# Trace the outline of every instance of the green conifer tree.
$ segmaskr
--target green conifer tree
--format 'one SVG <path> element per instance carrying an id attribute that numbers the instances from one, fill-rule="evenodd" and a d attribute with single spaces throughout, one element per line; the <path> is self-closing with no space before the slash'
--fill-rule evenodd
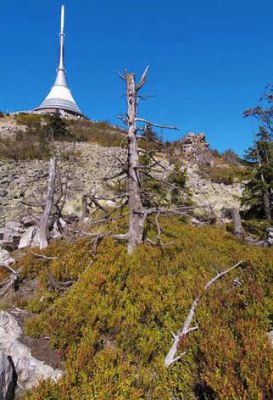
<path id="1" fill-rule="evenodd" d="M 261 126 L 253 146 L 248 149 L 246 153 L 244 163 L 249 167 L 250 173 L 250 178 L 244 185 L 244 189 L 242 201 L 242 204 L 248 207 L 248 214 L 258 217 L 266 218 L 267 220 L 271 220 L 273 215 L 273 142 L 270 134 L 265 127 Z"/>
<path id="2" fill-rule="evenodd" d="M 259 122 L 259 131 L 254 142 L 253 146 L 248 149 L 245 156 L 245 162 L 250 168 L 250 173 L 251 175 L 249 181 L 245 184 L 242 202 L 244 205 L 248 206 L 248 213 L 251 215 L 261 217 L 270 220 L 273 218 L 273 141 L 273 84 L 268 84 L 265 89 L 264 93 L 260 100 L 260 104 L 253 108 L 246 110 L 243 115 L 246 117 L 252 116 Z"/>

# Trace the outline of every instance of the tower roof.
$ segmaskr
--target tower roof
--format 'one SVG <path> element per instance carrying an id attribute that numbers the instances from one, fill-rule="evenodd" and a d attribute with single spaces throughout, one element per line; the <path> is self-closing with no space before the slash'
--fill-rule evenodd
<path id="1" fill-rule="evenodd" d="M 82 116 L 82 114 L 73 97 L 69 87 L 67 83 L 66 77 L 66 73 L 64 59 L 64 30 L 65 10 L 63 5 L 61 11 L 61 22 L 60 39 L 60 43 L 59 64 L 57 70 L 57 74 L 55 82 L 47 96 L 40 106 L 35 109 L 35 111 L 50 109 L 57 109 L 66 111 L 77 115 Z"/>

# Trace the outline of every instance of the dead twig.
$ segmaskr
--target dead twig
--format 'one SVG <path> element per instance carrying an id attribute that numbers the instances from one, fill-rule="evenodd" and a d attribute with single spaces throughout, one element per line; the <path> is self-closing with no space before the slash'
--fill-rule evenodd
<path id="1" fill-rule="evenodd" d="M 57 257 L 52 257 L 46 256 L 42 254 L 34 253 L 36 252 L 31 252 L 31 254 L 39 258 L 49 260 L 55 260 L 59 258 Z"/>

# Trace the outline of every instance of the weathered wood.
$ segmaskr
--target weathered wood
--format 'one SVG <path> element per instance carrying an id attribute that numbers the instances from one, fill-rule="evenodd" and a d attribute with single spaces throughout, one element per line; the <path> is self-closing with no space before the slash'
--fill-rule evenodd
<path id="1" fill-rule="evenodd" d="M 191 327 L 192 322 L 195 315 L 195 312 L 201 298 L 208 290 L 214 283 L 239 266 L 244 262 L 242 260 L 231 267 L 219 273 L 215 276 L 205 285 L 203 293 L 197 297 L 195 299 L 192 303 L 190 310 L 184 322 L 183 326 L 175 336 L 173 333 L 174 340 L 172 345 L 165 359 L 165 367 L 167 368 L 175 362 L 179 360 L 186 353 L 176 356 L 181 342 L 189 333 L 199 328 L 197 326 Z"/>
<path id="2" fill-rule="evenodd" d="M 240 239 L 244 239 L 245 237 L 245 232 L 242 223 L 240 214 L 239 209 L 235 208 L 234 207 L 231 211 L 232 218 L 233 222 L 233 233 L 236 237 Z"/>
<path id="3" fill-rule="evenodd" d="M 136 97 L 137 93 L 135 81 L 135 75 L 132 73 L 126 73 L 127 95 L 128 119 L 128 197 L 129 214 L 128 249 L 128 254 L 132 253 L 136 246 L 143 241 L 144 222 L 143 217 L 143 208 L 141 198 L 141 193 L 139 171 L 138 167 L 139 165 L 139 153 L 138 148 L 136 119 L 137 111 L 137 102 Z M 146 78 L 146 73 L 143 79 L 143 84 L 139 86 L 139 90 L 143 85 Z"/>
<path id="4" fill-rule="evenodd" d="M 40 235 L 40 243 L 39 245 L 40 249 L 45 249 L 48 245 L 48 222 L 51 211 L 52 210 L 54 194 L 55 190 L 56 174 L 56 161 L 55 157 L 54 157 L 50 159 L 49 164 L 49 170 L 48 185 L 47 194 L 44 211 L 41 217 L 39 225 Z"/>

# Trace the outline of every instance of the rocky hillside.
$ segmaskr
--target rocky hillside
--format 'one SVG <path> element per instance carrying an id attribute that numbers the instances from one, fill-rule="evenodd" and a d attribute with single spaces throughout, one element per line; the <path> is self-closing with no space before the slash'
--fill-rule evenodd
<path id="1" fill-rule="evenodd" d="M 103 183 L 102 179 L 111 171 L 112 175 L 118 172 L 120 165 L 117 160 L 124 152 L 117 146 L 111 146 L 111 137 L 109 138 L 109 146 L 99 144 L 94 141 L 77 141 L 72 143 L 64 141 L 54 144 L 55 148 L 54 152 L 59 154 L 59 166 L 63 179 L 67 179 L 67 199 L 64 212 L 81 216 L 82 210 L 82 196 L 92 193 L 105 194 L 109 193 L 109 186 Z M 175 152 L 172 156 L 180 163 L 181 170 L 186 169 L 188 176 L 187 185 L 192 194 L 192 200 L 207 213 L 213 213 L 219 222 L 227 218 L 227 210 L 233 207 L 238 207 L 240 201 L 241 189 L 240 183 L 236 182 L 220 183 L 213 181 L 209 175 L 205 176 L 199 173 L 205 168 L 214 164 L 216 158 L 212 156 L 204 135 L 188 134 L 180 143 L 179 147 L 175 146 Z M 27 205 L 39 202 L 45 193 L 47 184 L 48 168 L 46 159 L 31 159 L 15 160 L 3 157 L 0 161 L 0 227 L 10 220 L 17 220 L 33 210 Z M 19 129 L 27 129 L 25 125 L 18 125 L 15 120 L 10 117 L 1 123 L 0 132 L 4 132 L 6 138 L 14 136 Z M 173 168 L 173 164 L 168 152 L 162 151 L 156 155 L 171 172 Z M 218 168 L 224 178 L 229 173 L 230 166 L 225 164 Z M 87 126 L 72 126 L 81 136 L 86 135 Z M 104 135 L 103 129 L 99 135 Z M 21 117 L 20 123 L 24 122 Z"/>
<path id="2" fill-rule="evenodd" d="M 0 130 L 0 238 L 0 398 L 42 400 L 91 399 L 149 400 L 254 399 L 270 399 L 273 395 L 270 377 L 272 366 L 272 313 L 271 280 L 273 229 L 269 228 L 268 238 L 255 242 L 256 247 L 235 238 L 223 223 L 230 221 L 230 209 L 239 208 L 245 171 L 232 152 L 222 155 L 210 150 L 204 134 L 189 134 L 174 144 L 161 144 L 153 149 L 155 165 L 152 175 L 167 180 L 174 176 L 185 196 L 181 198 L 192 211 L 186 216 L 150 216 L 146 222 L 145 233 L 151 240 L 138 246 L 130 257 L 123 242 L 111 239 L 108 232 L 123 232 L 125 221 L 120 219 L 115 207 L 113 220 L 104 227 L 106 235 L 94 234 L 93 215 L 84 219 L 84 199 L 92 193 L 105 198 L 119 193 L 120 188 L 103 178 L 118 175 L 126 158 L 124 132 L 105 123 L 67 122 L 58 140 L 47 142 L 47 121 L 24 115 L 5 119 Z M 65 205 L 58 219 L 61 230 L 53 216 L 48 226 L 50 244 L 45 250 L 36 249 L 38 233 L 37 222 L 43 208 L 48 182 L 48 159 L 53 153 L 58 166 L 56 198 L 61 187 L 66 192 Z M 177 357 L 168 369 L 166 359 L 177 339 Z M 156 195 L 164 202 L 171 192 L 162 193 L 146 179 L 147 190 L 155 190 Z M 113 202 L 104 199 L 100 204 L 109 210 Z M 191 310 L 196 314 L 183 334 Z M 140 146 L 151 151 L 143 140 Z M 158 172 L 158 165 L 165 167 Z"/>
<path id="3" fill-rule="evenodd" d="M 60 143 L 57 147 L 60 154 L 59 166 L 63 179 L 67 179 L 67 199 L 64 212 L 71 214 L 81 215 L 82 211 L 82 195 L 95 191 L 100 194 L 105 191 L 102 180 L 110 169 L 114 173 L 118 170 L 116 158 L 122 151 L 117 147 L 103 147 L 97 144 L 81 143 Z M 12 219 L 16 220 L 28 213 L 33 208 L 28 206 L 24 203 L 38 203 L 46 192 L 48 173 L 48 160 L 25 160 L 21 161 L 3 160 L 0 163 L 0 222 L 2 226 L 7 221 Z"/>

